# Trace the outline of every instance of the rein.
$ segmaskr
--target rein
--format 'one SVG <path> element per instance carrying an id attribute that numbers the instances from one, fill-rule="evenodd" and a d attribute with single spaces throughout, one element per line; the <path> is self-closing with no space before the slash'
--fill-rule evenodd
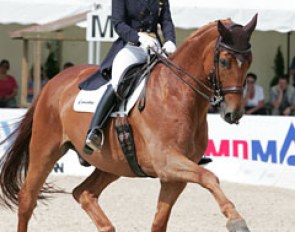
<path id="1" fill-rule="evenodd" d="M 172 61 L 166 56 L 160 53 L 164 53 L 163 51 L 159 52 L 152 48 L 150 48 L 152 52 L 156 55 L 161 62 L 172 71 L 177 78 L 181 80 L 190 88 L 195 92 L 201 96 L 206 100 L 213 106 L 218 106 L 223 100 L 223 96 L 228 93 L 237 94 L 243 94 L 243 86 L 230 86 L 222 87 L 221 84 L 219 72 L 219 57 L 221 49 L 226 50 L 231 53 L 235 56 L 235 54 L 239 54 L 243 55 L 251 52 L 251 46 L 244 50 L 239 50 L 232 47 L 226 44 L 221 42 L 221 36 L 219 36 L 216 41 L 214 53 L 214 57 L 213 66 L 211 69 L 207 78 L 210 82 L 210 86 L 209 86 L 201 81 L 193 75 L 185 70 L 181 67 Z M 187 76 L 194 82 L 205 89 L 210 93 L 209 95 L 205 93 L 192 84 L 186 79 L 185 79 L 183 75 Z"/>
<path id="2" fill-rule="evenodd" d="M 187 85 L 194 91 L 196 92 L 208 101 L 210 101 L 210 96 L 207 95 L 194 86 L 187 80 L 182 76 L 175 71 L 175 69 L 179 71 L 183 74 L 187 75 L 192 80 L 196 83 L 200 85 L 210 92 L 213 93 L 215 92 L 208 86 L 202 82 L 198 80 L 198 79 L 188 72 L 173 62 L 167 57 L 158 52 L 151 48 L 161 62 L 167 66 L 175 75 L 175 76 L 181 80 Z"/>

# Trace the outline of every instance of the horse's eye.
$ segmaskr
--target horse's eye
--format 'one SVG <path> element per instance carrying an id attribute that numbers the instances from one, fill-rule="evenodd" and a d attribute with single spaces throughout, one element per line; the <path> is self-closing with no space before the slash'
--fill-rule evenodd
<path id="1" fill-rule="evenodd" d="M 221 66 L 224 68 L 227 68 L 227 70 L 230 66 L 230 64 L 228 60 L 226 59 L 220 59 L 220 61 L 219 61 Z"/>

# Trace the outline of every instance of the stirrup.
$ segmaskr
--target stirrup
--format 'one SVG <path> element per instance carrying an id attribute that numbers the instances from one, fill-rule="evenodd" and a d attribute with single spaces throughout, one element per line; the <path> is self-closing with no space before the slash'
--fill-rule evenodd
<path id="1" fill-rule="evenodd" d="M 101 151 L 102 147 L 104 143 L 104 134 L 102 129 L 98 128 L 93 128 L 88 134 L 86 138 L 85 144 L 94 151 Z"/>

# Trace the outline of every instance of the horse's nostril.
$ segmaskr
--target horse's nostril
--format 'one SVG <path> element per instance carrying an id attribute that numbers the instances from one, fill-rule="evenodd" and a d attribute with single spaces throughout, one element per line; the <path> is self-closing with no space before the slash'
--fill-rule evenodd
<path id="1" fill-rule="evenodd" d="M 241 112 L 227 112 L 224 116 L 224 120 L 229 123 L 232 124 L 234 123 L 237 124 L 239 123 L 239 119 L 242 117 L 243 113 Z"/>
<path id="2" fill-rule="evenodd" d="M 225 114 L 224 118 L 226 122 L 231 122 L 231 112 L 230 114 L 229 112 Z"/>

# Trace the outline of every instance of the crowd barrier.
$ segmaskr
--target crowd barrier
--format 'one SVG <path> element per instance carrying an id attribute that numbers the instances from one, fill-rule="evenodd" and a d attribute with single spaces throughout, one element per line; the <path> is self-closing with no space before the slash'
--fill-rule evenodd
<path id="1" fill-rule="evenodd" d="M 209 134 L 209 142 L 205 155 L 212 158 L 213 162 L 206 166 L 211 170 L 222 180 L 240 183 L 281 187 L 295 189 L 295 117 L 255 116 L 244 116 L 240 121 L 240 125 L 230 125 L 223 121 L 218 114 L 208 114 Z M 93 171 L 93 167 L 86 168 L 81 166 L 78 161 L 77 154 L 70 150 L 55 166 L 52 172 L 53 175 L 88 175 Z M 25 109 L 0 109 L 0 141 L 7 137 L 15 127 L 17 122 L 26 111 Z M 9 144 L 7 141 L 5 144 L 0 146 L 0 156 L 3 155 Z"/>

